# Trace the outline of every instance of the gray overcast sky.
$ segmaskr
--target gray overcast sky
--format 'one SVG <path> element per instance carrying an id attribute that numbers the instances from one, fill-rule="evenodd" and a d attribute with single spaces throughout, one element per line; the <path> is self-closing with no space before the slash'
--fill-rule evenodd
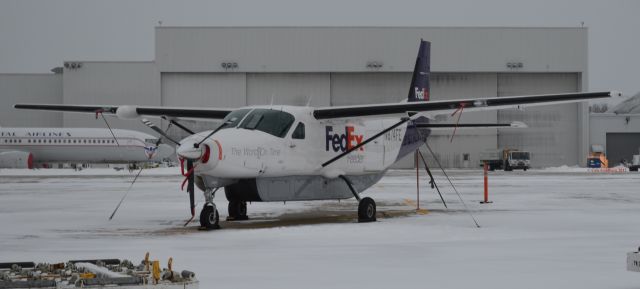
<path id="1" fill-rule="evenodd" d="M 536 0 L 532 1 L 496 0 L 418 1 L 414 0 L 372 1 L 323 0 L 309 1 L 298 0 L 252 1 L 161 1 L 157 0 L 137 1 L 128 0 L 106 1 L 71 0 L 60 1 L 0 0 L 0 73 L 42 73 L 62 64 L 63 60 L 152 60 L 154 56 L 154 28 L 161 19 L 163 26 L 529 26 L 540 27 L 561 26 L 578 27 L 583 22 L 589 29 L 589 85 L 591 91 L 617 89 L 629 95 L 640 91 L 640 79 L 638 71 L 640 64 L 640 1 L 568 1 Z"/>

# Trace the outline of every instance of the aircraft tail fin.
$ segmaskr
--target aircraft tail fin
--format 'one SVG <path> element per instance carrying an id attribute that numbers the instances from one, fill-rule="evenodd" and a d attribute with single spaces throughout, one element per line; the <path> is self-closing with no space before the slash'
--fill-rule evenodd
<path id="1" fill-rule="evenodd" d="M 408 102 L 423 101 L 429 101 L 430 97 L 430 85 L 429 81 L 430 71 L 430 49 L 431 43 L 422 39 L 421 40 L 420 47 L 417 56 L 412 79 L 408 96 Z"/>

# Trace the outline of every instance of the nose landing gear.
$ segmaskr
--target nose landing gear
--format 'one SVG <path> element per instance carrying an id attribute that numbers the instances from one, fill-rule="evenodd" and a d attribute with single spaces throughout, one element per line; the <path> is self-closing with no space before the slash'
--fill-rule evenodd
<path id="1" fill-rule="evenodd" d="M 202 228 L 209 229 L 220 229 L 219 222 L 219 215 L 216 207 L 213 201 L 217 188 L 215 189 L 206 189 L 204 193 L 205 201 L 205 205 L 204 205 L 200 214 L 200 224 Z"/>

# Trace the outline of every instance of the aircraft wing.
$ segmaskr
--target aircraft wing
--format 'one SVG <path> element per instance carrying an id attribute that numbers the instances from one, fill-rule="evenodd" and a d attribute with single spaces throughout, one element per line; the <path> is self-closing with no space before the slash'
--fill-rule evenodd
<path id="1" fill-rule="evenodd" d="M 182 118 L 222 119 L 234 109 L 214 108 L 196 108 L 174 107 L 163 107 L 143 106 L 127 105 L 121 106 L 99 105 L 68 105 L 46 104 L 15 104 L 13 108 L 20 109 L 40 110 L 85 113 L 100 113 L 116 115 L 120 118 L 136 118 L 140 116 L 161 116 Z"/>
<path id="2" fill-rule="evenodd" d="M 388 115 L 393 115 L 413 113 L 424 113 L 428 115 L 450 114 L 452 112 L 461 109 L 465 111 L 492 110 L 525 106 L 543 105 L 584 101 L 592 99 L 612 97 L 613 96 L 619 96 L 620 92 L 589 92 L 587 93 L 576 93 L 554 94 L 519 96 L 484 98 L 447 100 L 439 101 L 395 103 L 389 104 L 360 105 L 318 108 L 314 110 L 313 114 L 316 119 L 326 119 L 360 117 L 372 117 Z"/>

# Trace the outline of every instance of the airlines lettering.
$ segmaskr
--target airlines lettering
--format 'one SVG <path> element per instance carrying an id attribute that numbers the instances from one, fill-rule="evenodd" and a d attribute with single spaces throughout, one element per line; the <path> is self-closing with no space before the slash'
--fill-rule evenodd
<path id="1" fill-rule="evenodd" d="M 26 132 L 25 135 L 27 137 L 61 137 L 65 136 L 67 137 L 71 137 L 71 134 L 68 132 Z M 1 133 L 0 131 L 0 136 L 4 137 L 7 136 L 15 137 L 16 136 L 16 132 L 8 131 L 2 131 Z"/>
<path id="2" fill-rule="evenodd" d="M 354 133 L 354 126 L 346 126 L 344 134 L 333 133 L 333 126 L 326 126 L 326 136 L 325 151 L 333 150 L 335 152 L 339 151 L 344 152 L 362 143 L 363 139 L 363 135 Z M 360 147 L 359 150 L 363 151 L 365 147 Z"/>

